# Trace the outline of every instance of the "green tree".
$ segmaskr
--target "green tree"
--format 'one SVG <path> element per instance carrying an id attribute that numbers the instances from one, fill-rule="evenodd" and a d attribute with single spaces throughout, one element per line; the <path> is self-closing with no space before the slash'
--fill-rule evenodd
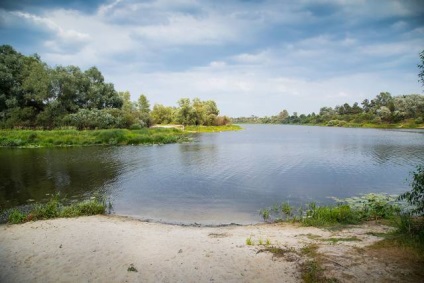
<path id="1" fill-rule="evenodd" d="M 150 112 L 150 104 L 145 95 L 143 94 L 142 93 L 139 97 L 138 102 L 138 109 L 140 113 L 145 114 L 149 114 Z"/>
<path id="2" fill-rule="evenodd" d="M 138 106 L 139 115 L 141 124 L 145 126 L 150 127 L 152 123 L 150 113 L 150 104 L 145 95 L 143 94 L 141 94 L 138 100 L 137 106 Z"/>
<path id="3" fill-rule="evenodd" d="M 177 109 L 176 118 L 176 122 L 181 124 L 184 125 L 194 125 L 196 122 L 196 113 L 192 106 L 190 102 L 190 99 L 186 98 L 183 98 L 178 101 L 179 108 Z"/>
<path id="4" fill-rule="evenodd" d="M 151 113 L 152 123 L 157 124 L 168 124 L 173 122 L 174 120 L 174 114 L 175 110 L 173 107 L 169 107 L 159 104 L 155 104 Z"/>
<path id="5" fill-rule="evenodd" d="M 413 177 L 412 183 L 411 184 L 412 190 L 404 193 L 399 196 L 399 199 L 403 200 L 407 200 L 411 205 L 415 206 L 415 207 L 412 212 L 417 214 L 420 215 L 424 215 L 424 166 L 418 166 L 415 172 L 412 173 Z"/>

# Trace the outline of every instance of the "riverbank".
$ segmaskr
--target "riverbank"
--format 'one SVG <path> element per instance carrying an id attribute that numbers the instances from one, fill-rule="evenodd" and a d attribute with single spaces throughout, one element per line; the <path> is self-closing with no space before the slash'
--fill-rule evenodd
<path id="1" fill-rule="evenodd" d="M 188 140 L 187 134 L 175 129 L 141 129 L 137 130 L 119 129 L 93 130 L 85 130 L 81 131 L 69 129 L 71 130 L 52 130 L 48 131 L 38 130 L 0 130 L 0 146 L 15 147 L 42 147 L 65 146 L 79 146 L 102 145 L 126 145 L 149 144 L 163 144 L 174 143 Z"/>
<path id="2" fill-rule="evenodd" d="M 184 127 L 180 125 L 164 125 L 156 127 L 135 130 L 123 129 L 87 130 L 79 131 L 74 129 L 62 130 L 51 130 L 47 131 L 41 130 L 0 130 L 0 147 L 44 147 L 67 146 L 113 145 L 165 144 L 189 141 L 189 133 L 196 133 L 218 132 L 229 131 L 234 131 L 242 129 L 237 125 L 213 126 L 188 126 Z"/>
<path id="3" fill-rule="evenodd" d="M 374 223 L 370 223 L 334 231 L 310 227 L 302 227 L 289 224 L 266 224 L 245 226 L 203 227 L 182 226 L 143 222 L 118 216 L 91 216 L 77 218 L 40 221 L 16 225 L 0 225 L 0 282 L 183 282 L 301 282 L 306 272 L 313 272 L 311 263 L 319 261 L 327 278 L 335 278 L 344 282 L 382 282 L 391 281 L 414 282 L 415 277 L 413 267 L 405 265 L 405 260 L 390 261 L 387 254 L 380 255 L 378 251 L 369 247 L 382 239 L 378 235 L 388 232 L 391 228 Z"/>

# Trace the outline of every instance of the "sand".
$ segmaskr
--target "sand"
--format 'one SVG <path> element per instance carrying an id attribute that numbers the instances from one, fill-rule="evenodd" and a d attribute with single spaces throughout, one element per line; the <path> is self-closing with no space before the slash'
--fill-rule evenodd
<path id="1" fill-rule="evenodd" d="M 326 272 L 344 282 L 373 282 L 397 280 L 393 267 L 381 264 L 374 258 L 361 254 L 361 249 L 381 239 L 372 235 L 368 232 L 385 232 L 390 228 L 379 225 L 363 225 L 340 231 L 331 231 L 310 227 L 301 227 L 288 224 L 265 224 L 245 226 L 205 227 L 188 227 L 145 222 L 118 216 L 93 216 L 70 219 L 58 219 L 25 223 L 20 225 L 0 225 L 0 282 L 301 282 L 300 265 L 309 258 L 300 252 L 302 248 L 312 243 L 320 244 L 319 252 L 326 257 Z M 263 251 L 264 246 L 259 244 L 261 239 L 264 244 L 268 239 L 272 245 L 291 251 L 283 257 L 276 257 L 272 253 Z M 350 237 L 355 236 L 360 240 L 351 242 L 343 241 L 335 243 L 324 240 L 333 237 Z M 247 245 L 245 240 L 250 237 L 254 245 Z"/>

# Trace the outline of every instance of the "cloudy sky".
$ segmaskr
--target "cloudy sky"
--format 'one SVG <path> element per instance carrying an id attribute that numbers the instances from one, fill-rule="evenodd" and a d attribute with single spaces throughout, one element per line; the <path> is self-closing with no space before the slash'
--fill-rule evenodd
<path id="1" fill-rule="evenodd" d="M 185 97 L 215 100 L 222 113 L 229 116 L 274 115 L 286 108 L 289 112 L 307 113 L 318 112 L 321 106 L 335 106 L 347 102 L 352 103 L 375 97 L 380 91 L 388 91 L 394 95 L 422 93 L 423 88 L 418 81 L 419 52 L 424 49 L 424 2 L 419 0 L 349 0 L 250 1 L 246 0 L 209 1 L 197 0 L 98 0 L 94 1 L 24 0 L 1 0 L 0 5 L 0 44 L 9 44 L 25 55 L 37 53 L 50 65 L 76 65 L 84 70 L 92 66 L 98 66 L 107 81 L 113 83 L 118 91 L 130 90 L 134 101 L 143 92 L 152 103 L 174 106 L 179 98 Z"/>

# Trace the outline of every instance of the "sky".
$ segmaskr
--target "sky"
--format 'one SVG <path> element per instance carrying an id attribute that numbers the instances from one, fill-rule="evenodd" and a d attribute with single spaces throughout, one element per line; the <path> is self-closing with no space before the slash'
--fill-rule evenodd
<path id="1" fill-rule="evenodd" d="M 381 92 L 388 91 L 393 95 L 422 94 L 424 88 L 418 80 L 419 53 L 424 49 L 424 0 L 307 0 L 292 1 L 241 0 L 211 1 L 201 0 L 147 0 L 143 1 L 125 0 L 69 0 L 1 0 L 0 5 L 0 44 L 9 44 L 24 55 L 40 54 L 42 60 L 53 67 L 57 65 L 77 65 L 83 70 L 97 66 L 107 81 L 113 83 L 117 91 L 130 91 L 133 100 L 137 100 L 140 94 L 145 94 L 152 106 L 156 103 L 175 107 L 180 98 L 197 98 L 216 101 L 222 115 L 234 117 L 276 115 L 284 109 L 300 114 L 317 113 L 321 107 L 358 102 L 373 98 Z"/>

